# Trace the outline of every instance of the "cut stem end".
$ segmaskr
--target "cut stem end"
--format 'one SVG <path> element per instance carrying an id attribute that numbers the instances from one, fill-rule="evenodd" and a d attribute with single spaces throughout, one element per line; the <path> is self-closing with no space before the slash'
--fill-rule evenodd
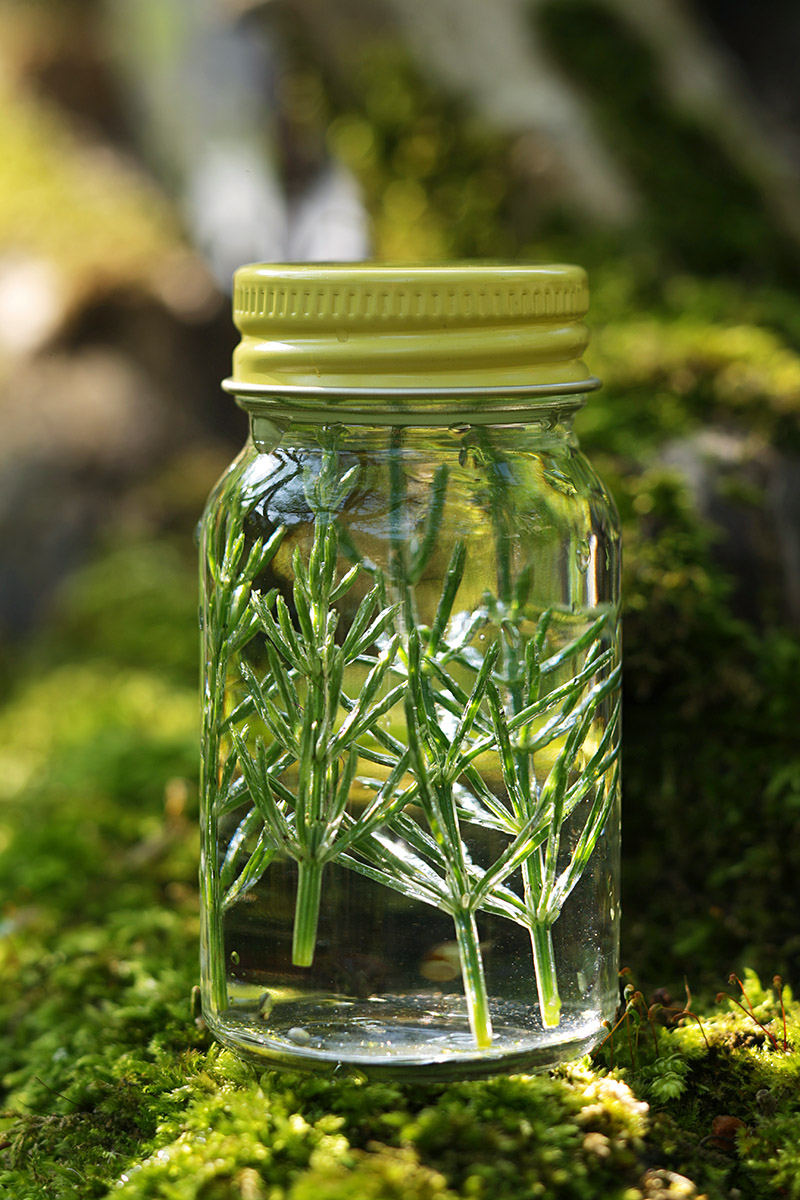
<path id="1" fill-rule="evenodd" d="M 531 928 L 531 939 L 541 1018 L 544 1028 L 555 1028 L 560 1024 L 561 1006 L 554 957 L 551 926 L 538 923 Z"/>
<path id="2" fill-rule="evenodd" d="M 454 916 L 454 920 L 470 1029 L 474 1037 L 478 1049 L 486 1049 L 491 1045 L 493 1037 L 492 1025 L 476 922 L 473 912 L 459 911 Z"/>

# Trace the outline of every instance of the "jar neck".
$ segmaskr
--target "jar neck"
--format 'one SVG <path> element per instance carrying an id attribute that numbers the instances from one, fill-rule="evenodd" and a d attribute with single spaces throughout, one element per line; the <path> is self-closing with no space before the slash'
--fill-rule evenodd
<path id="1" fill-rule="evenodd" d="M 352 425 L 335 422 L 328 423 L 281 419 L 250 413 L 250 442 L 259 452 L 270 452 L 281 444 L 312 450 L 333 442 L 342 451 L 380 451 L 392 446 L 427 451 L 439 449 L 468 448 L 482 443 L 488 437 L 495 449 L 509 452 L 554 450 L 566 447 L 577 449 L 578 441 L 573 429 L 573 419 L 580 405 L 555 408 L 543 406 L 536 420 L 532 411 L 525 423 L 466 423 L 438 426 L 386 424 L 372 425 Z"/>
<path id="2" fill-rule="evenodd" d="M 232 380 L 223 381 L 223 388 L 234 396 L 237 404 L 250 414 L 267 417 L 278 423 L 287 422 L 326 425 L 335 422 L 350 426 L 450 427 L 454 425 L 519 425 L 566 420 L 585 403 L 587 392 L 599 388 L 599 381 L 592 378 L 592 385 L 579 388 L 556 384 L 514 388 L 425 390 L 421 388 L 368 390 L 364 387 L 348 393 L 336 388 L 295 389 L 285 393 L 239 384 Z"/>

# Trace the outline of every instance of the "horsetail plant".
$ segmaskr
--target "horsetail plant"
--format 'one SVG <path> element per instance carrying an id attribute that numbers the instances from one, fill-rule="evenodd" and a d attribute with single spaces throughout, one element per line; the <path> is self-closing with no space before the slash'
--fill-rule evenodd
<path id="1" fill-rule="evenodd" d="M 616 794 L 618 772 L 607 776 L 617 757 L 618 703 L 589 759 L 585 749 L 601 705 L 618 684 L 618 666 L 597 682 L 591 681 L 611 663 L 613 652 L 600 646 L 603 619 L 529 672 L 527 695 L 538 694 L 515 719 L 506 717 L 495 678 L 502 647 L 497 640 L 489 646 L 454 731 L 450 701 L 464 693 L 452 679 L 450 696 L 442 685 L 449 677 L 425 655 L 423 635 L 412 629 L 408 642 L 408 693 L 406 700 L 409 770 L 414 782 L 404 789 L 396 812 L 379 832 L 365 831 L 342 861 L 369 878 L 449 913 L 454 919 L 470 1026 L 480 1046 L 492 1037 L 475 917 L 481 911 L 515 922 L 529 932 L 543 1024 L 548 1028 L 559 1024 L 561 1007 L 550 931 L 595 850 Z M 484 869 L 471 861 L 467 846 L 470 824 L 497 830 L 509 839 L 494 863 Z M 562 830 L 593 788 L 594 794 L 581 831 L 567 861 L 557 871 Z M 581 651 L 588 651 L 582 668 L 569 682 L 538 696 L 543 678 Z M 506 796 L 495 795 L 474 763 L 476 759 L 489 753 L 498 755 Z M 531 755 L 562 742 L 543 785 L 537 786 Z M 383 731 L 377 738 L 390 751 L 400 755 L 403 745 Z M 423 809 L 427 830 L 405 811 L 412 802 Z M 523 878 L 522 898 L 508 883 L 518 870 Z M 528 771 L 518 771 L 522 754 L 528 761 Z M 487 723 L 494 729 L 489 735 L 479 732 Z"/>
<path id="2" fill-rule="evenodd" d="M 294 620 L 281 594 L 251 595 L 253 615 L 262 633 L 269 670 L 264 683 L 246 662 L 241 670 L 253 711 L 272 737 L 269 746 L 257 735 L 250 750 L 248 726 L 230 729 L 246 789 L 263 824 L 262 835 L 247 864 L 248 884 L 267 869 L 270 854 L 281 850 L 297 862 L 298 876 L 292 952 L 294 965 L 311 966 L 315 950 L 324 866 L 340 854 L 339 836 L 360 756 L 369 756 L 369 748 L 358 744 L 363 735 L 403 697 L 403 684 L 384 692 L 384 685 L 398 649 L 399 635 L 387 636 L 400 605 L 380 605 L 381 581 L 363 597 L 340 646 L 335 640 L 340 615 L 335 605 L 352 590 L 363 569 L 357 564 L 337 579 L 339 540 L 334 515 L 355 485 L 357 467 L 336 479 L 334 454 L 326 453 L 318 477 L 305 476 L 306 495 L 314 515 L 313 540 L 307 567 L 298 546 L 292 554 Z M 357 663 L 370 666 L 357 700 L 342 691 L 346 669 Z M 296 789 L 289 789 L 275 766 L 297 763 Z M 386 645 L 377 657 L 366 652 L 386 634 Z M 281 760 L 276 759 L 276 746 L 284 753 Z"/>
<path id="3" fill-rule="evenodd" d="M 246 510 L 230 514 L 204 548 L 210 583 L 207 620 L 203 629 L 205 669 L 203 735 L 206 748 L 201 785 L 204 802 L 204 855 L 214 858 L 215 826 L 222 805 L 229 795 L 236 768 L 236 750 L 232 748 L 223 756 L 222 738 L 226 725 L 224 709 L 228 676 L 232 663 L 257 633 L 258 623 L 250 604 L 254 582 L 276 555 L 285 534 L 285 528 L 279 525 L 266 541 L 256 537 L 243 561 L 246 544 L 244 529 Z M 215 861 L 201 873 L 204 881 L 206 913 L 216 914 L 219 906 L 220 874 Z M 211 982 L 216 1002 L 228 1002 L 224 972 L 218 971 Z M 213 915 L 209 921 L 209 937 L 220 938 L 220 923 Z M 225 957 L 220 953 L 212 953 L 209 960 L 222 965 Z"/>
<path id="4" fill-rule="evenodd" d="M 551 812 L 546 847 L 537 847 L 523 863 L 521 872 L 542 1020 L 546 1028 L 559 1025 L 561 1006 L 554 962 L 551 928 L 561 909 L 556 900 L 555 875 L 563 823 L 579 801 L 575 796 L 565 813 L 566 788 L 599 704 L 619 686 L 621 667 L 614 665 L 614 650 L 601 650 L 603 631 L 610 625 L 609 614 L 602 614 L 584 633 L 557 652 L 543 659 L 546 638 L 554 615 L 550 608 L 541 614 L 534 634 L 523 647 L 520 630 L 532 581 L 529 569 L 521 571 L 515 580 L 509 550 L 509 515 L 512 510 L 513 474 L 496 450 L 489 430 L 482 430 L 476 435 L 488 474 L 489 507 L 494 535 L 496 562 L 497 600 L 487 596 L 490 617 L 501 631 L 503 650 L 498 681 L 507 695 L 510 712 L 506 714 L 497 688 L 488 694 L 495 742 L 500 754 L 504 781 L 516 822 L 523 821 L 534 812 Z M 608 796 L 596 817 L 603 817 L 594 838 L 588 836 L 580 845 L 595 847 L 617 788 L 606 789 L 605 774 L 618 754 L 619 705 L 617 705 L 603 735 L 603 747 L 611 751 L 594 774 L 588 764 L 582 773 L 576 795 L 583 798 L 600 779 L 600 794 Z M 565 699 L 561 712 L 536 728 L 546 677 L 585 652 L 584 664 L 562 688 Z M 567 738 L 540 790 L 534 769 L 534 752 L 553 740 L 553 734 Z M 581 701 L 583 689 L 597 673 L 602 678 Z M 572 890 L 579 877 L 575 867 L 570 874 Z M 555 691 L 544 697 L 551 705 Z"/>
<path id="5" fill-rule="evenodd" d="M 452 741 L 448 742 L 442 734 L 429 688 L 423 675 L 418 633 L 411 630 L 408 643 L 408 689 L 405 700 L 407 733 L 411 768 L 417 783 L 418 799 L 433 838 L 445 862 L 439 905 L 450 913 L 454 923 L 470 1027 L 478 1048 L 490 1046 L 492 1039 L 492 1027 L 475 915 L 474 877 L 469 856 L 461 830 L 450 774 L 454 755 L 469 732 L 488 684 L 496 653 L 489 652 L 479 673 L 470 703 Z"/>
<path id="6" fill-rule="evenodd" d="M 596 640 L 587 656 L 588 663 L 572 681 L 557 717 L 532 734 L 527 722 L 538 709 L 542 674 L 535 660 L 536 641 L 528 643 L 526 682 L 522 698 L 523 708 L 511 723 L 506 716 L 497 686 L 489 687 L 487 697 L 508 801 L 506 831 L 511 835 L 535 822 L 536 833 L 530 839 L 527 853 L 521 863 L 525 915 L 520 921 L 529 929 L 542 1021 L 546 1028 L 559 1025 L 561 1006 L 552 941 L 552 926 L 586 866 L 601 833 L 616 792 L 616 775 L 611 787 L 606 786 L 605 774 L 618 756 L 617 734 L 619 707 L 618 702 L 593 755 L 581 768 L 576 762 L 583 753 L 601 703 L 617 685 L 619 671 L 616 667 L 581 700 L 580 675 L 597 668 L 597 661 L 603 658 Z M 564 824 L 594 785 L 597 791 L 567 868 L 557 872 Z M 533 750 L 542 748 L 546 737 L 564 739 L 544 782 L 539 788 L 532 765 Z"/>

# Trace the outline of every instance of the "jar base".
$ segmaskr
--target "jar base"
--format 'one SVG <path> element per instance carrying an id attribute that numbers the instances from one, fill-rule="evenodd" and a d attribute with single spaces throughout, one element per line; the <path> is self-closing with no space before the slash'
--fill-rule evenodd
<path id="1" fill-rule="evenodd" d="M 363 1000 L 316 995 L 274 1005 L 237 1004 L 207 1022 L 218 1040 L 243 1056 L 263 1064 L 321 1073 L 352 1072 L 376 1079 L 444 1081 L 521 1071 L 541 1071 L 579 1057 L 592 1048 L 604 1032 L 603 1015 L 595 1009 L 565 1016 L 555 1029 L 544 1029 L 530 1008 L 506 1002 L 492 1006 L 493 1037 L 490 1047 L 478 1049 L 469 1027 L 462 996 L 421 994 L 416 996 L 376 996 Z"/>

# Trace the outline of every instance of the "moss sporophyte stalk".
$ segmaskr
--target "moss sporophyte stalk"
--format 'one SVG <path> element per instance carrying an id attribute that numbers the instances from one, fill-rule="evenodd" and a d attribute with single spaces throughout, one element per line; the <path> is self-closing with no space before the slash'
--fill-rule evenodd
<path id="1" fill-rule="evenodd" d="M 536 401 L 525 421 L 444 422 L 427 428 L 388 408 L 376 425 L 364 399 L 351 425 L 301 410 L 308 387 L 298 385 L 296 400 L 250 398 L 251 439 L 212 497 L 203 526 L 205 695 L 203 805 L 204 1011 L 215 1034 L 240 1049 L 281 1063 L 438 1068 L 442 1075 L 551 1063 L 591 1046 L 615 1004 L 619 755 L 618 531 L 608 499 L 569 432 L 577 400 Z M 262 302 L 280 319 L 295 293 Z M 248 292 L 240 302 L 249 321 L 261 294 Z M 331 299 L 323 290 L 309 310 L 317 317 Z"/>

